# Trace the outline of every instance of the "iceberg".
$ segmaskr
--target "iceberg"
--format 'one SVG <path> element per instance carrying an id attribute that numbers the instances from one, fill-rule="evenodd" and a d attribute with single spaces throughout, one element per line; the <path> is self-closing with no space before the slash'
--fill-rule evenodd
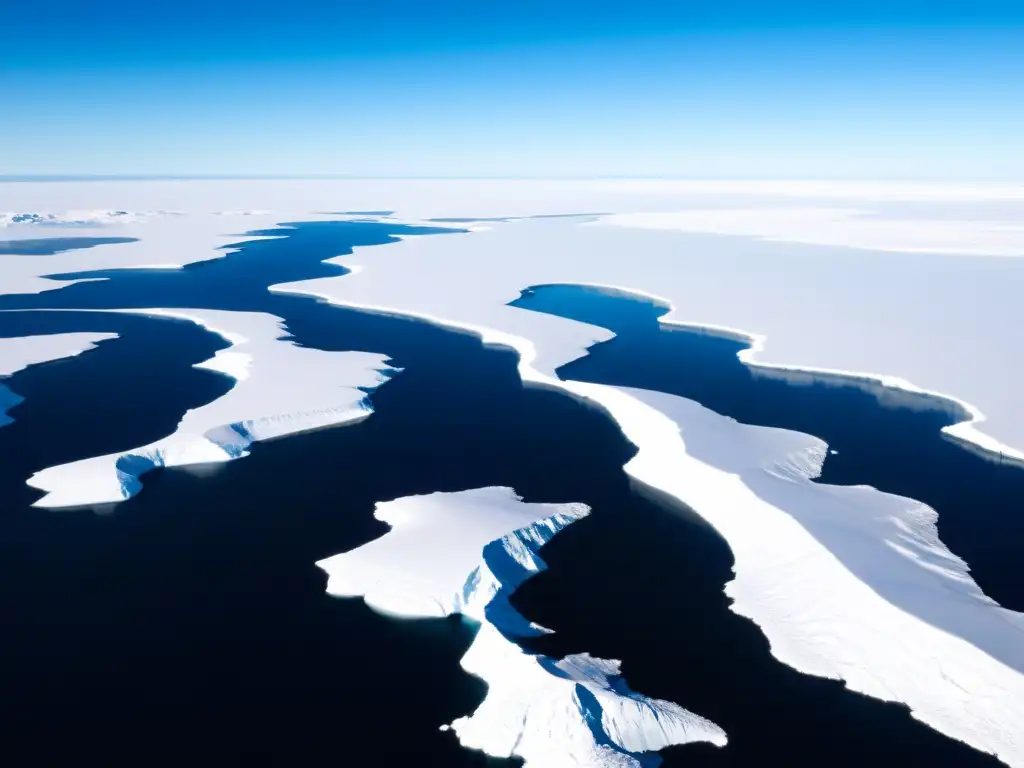
<path id="1" fill-rule="evenodd" d="M 95 348 L 98 343 L 118 337 L 115 333 L 63 333 L 0 338 L 0 381 L 30 366 L 74 356 Z M 0 428 L 14 421 L 6 412 L 22 401 L 22 398 L 0 382 Z"/>
<path id="2" fill-rule="evenodd" d="M 383 355 L 359 352 L 330 352 L 302 347 L 289 340 L 282 320 L 269 314 L 189 309 L 140 309 L 111 311 L 192 321 L 223 337 L 231 346 L 196 366 L 234 378 L 236 384 L 227 394 L 208 404 L 185 412 L 174 433 L 148 445 L 43 469 L 28 479 L 28 484 L 47 493 L 33 505 L 48 508 L 116 503 L 132 496 L 141 488 L 139 477 L 151 468 L 226 462 L 247 455 L 249 446 L 254 442 L 359 420 L 373 412 L 365 396 L 395 372 Z"/>
<path id="3" fill-rule="evenodd" d="M 460 665 L 489 684 L 485 700 L 475 712 L 442 728 L 452 730 L 463 745 L 497 757 L 521 757 L 527 768 L 567 768 L 572 765 L 599 768 L 644 768 L 661 762 L 653 753 L 667 746 L 701 741 L 723 746 L 727 736 L 717 725 L 671 702 L 651 699 L 630 690 L 620 674 L 618 662 L 577 654 L 560 659 L 525 652 L 515 640 L 548 631 L 526 620 L 509 604 L 509 597 L 522 582 L 545 567 L 539 551 L 558 532 L 590 512 L 584 504 L 525 504 L 511 488 L 493 487 L 408 497 L 378 504 L 375 516 L 392 529 L 374 542 L 316 563 L 329 575 L 327 591 L 335 596 L 362 597 L 377 611 L 408 617 L 446 616 L 459 613 L 480 622 L 480 629 Z"/>

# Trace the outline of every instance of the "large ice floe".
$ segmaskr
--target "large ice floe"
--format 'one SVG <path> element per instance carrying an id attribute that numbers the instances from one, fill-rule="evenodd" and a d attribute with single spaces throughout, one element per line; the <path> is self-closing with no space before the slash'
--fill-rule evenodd
<path id="1" fill-rule="evenodd" d="M 92 349 L 100 342 L 117 337 L 115 333 L 64 333 L 0 338 L 0 427 L 13 422 L 12 418 L 6 412 L 22 401 L 21 397 L 3 384 L 2 380 L 29 366 L 75 356 Z"/>
<path id="2" fill-rule="evenodd" d="M 231 346 L 196 366 L 227 375 L 237 382 L 227 394 L 208 404 L 185 412 L 175 432 L 153 443 L 117 453 L 93 457 L 45 469 L 33 475 L 27 483 L 47 493 L 34 504 L 40 507 L 95 505 L 122 501 L 140 490 L 140 475 L 155 467 L 219 463 L 245 456 L 250 443 L 365 418 L 372 412 L 365 394 L 385 382 L 393 370 L 383 355 L 360 352 L 331 352 L 302 347 L 289 340 L 282 320 L 269 314 L 189 309 L 142 309 L 115 311 L 192 321 L 223 337 Z"/>
<path id="3" fill-rule="evenodd" d="M 526 768 L 638 768 L 657 765 L 661 759 L 651 753 L 668 746 L 701 741 L 724 746 L 727 736 L 718 726 L 672 702 L 651 699 L 630 690 L 619 674 L 618 662 L 578 654 L 559 659 L 524 652 L 514 640 L 547 631 L 529 623 L 509 605 L 509 597 L 522 582 L 545 567 L 539 549 L 561 530 L 590 512 L 581 504 L 525 504 L 511 488 L 491 487 L 458 492 L 406 497 L 378 504 L 375 517 L 392 528 L 384 537 L 317 563 L 329 576 L 327 591 L 336 596 L 363 597 L 375 610 L 407 617 L 436 617 L 460 613 L 481 623 L 479 630 L 461 665 L 488 683 L 487 698 L 472 715 L 458 719 L 449 726 L 463 745 L 497 757 L 523 757 Z"/>

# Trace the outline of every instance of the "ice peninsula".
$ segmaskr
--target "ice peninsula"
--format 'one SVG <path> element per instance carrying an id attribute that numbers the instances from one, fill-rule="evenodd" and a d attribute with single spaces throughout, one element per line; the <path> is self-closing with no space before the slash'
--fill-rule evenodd
<path id="1" fill-rule="evenodd" d="M 190 309 L 156 309 L 114 311 L 192 321 L 223 337 L 232 345 L 197 366 L 232 377 L 236 383 L 228 393 L 207 405 L 186 412 L 174 433 L 156 442 L 109 455 L 93 457 L 45 469 L 33 475 L 27 484 L 46 492 L 34 505 L 47 508 L 115 503 L 130 497 L 140 489 L 139 476 L 153 467 L 225 462 L 245 456 L 250 443 L 365 418 L 372 412 L 365 394 L 386 381 L 393 370 L 383 355 L 359 352 L 330 352 L 302 347 L 289 340 L 282 319 L 266 314 Z"/>
<path id="2" fill-rule="evenodd" d="M 466 670 L 488 682 L 488 696 L 474 713 L 449 725 L 463 745 L 499 757 L 521 756 L 527 768 L 639 768 L 660 763 L 651 753 L 670 745 L 702 741 L 724 746 L 727 735 L 713 723 L 671 702 L 651 699 L 631 691 L 619 674 L 618 663 L 581 654 L 558 659 L 524 653 L 514 638 L 546 631 L 529 623 L 509 605 L 508 598 L 521 583 L 544 567 L 540 548 L 558 532 L 590 512 L 583 504 L 525 504 L 511 488 L 494 487 L 408 497 L 378 504 L 375 516 L 392 529 L 374 542 L 317 563 L 329 576 L 327 591 L 336 596 L 361 596 L 376 610 L 408 617 L 441 616 L 460 613 L 480 621 L 479 632 L 461 664 Z"/>

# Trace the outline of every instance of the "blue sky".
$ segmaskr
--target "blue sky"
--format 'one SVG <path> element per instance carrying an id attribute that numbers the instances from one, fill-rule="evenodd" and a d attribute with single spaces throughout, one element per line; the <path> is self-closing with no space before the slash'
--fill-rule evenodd
<path id="1" fill-rule="evenodd" d="M 0 174 L 350 174 L 360 176 L 613 176 L 1024 179 L 1024 3 L 889 0 L 778 2 L 539 2 L 363 2 L 298 0 L 288 3 L 183 0 L 167 6 L 114 0 L 99 4 L 54 0 L 44 7 L 25 2 L 5 8 L 0 23 Z"/>

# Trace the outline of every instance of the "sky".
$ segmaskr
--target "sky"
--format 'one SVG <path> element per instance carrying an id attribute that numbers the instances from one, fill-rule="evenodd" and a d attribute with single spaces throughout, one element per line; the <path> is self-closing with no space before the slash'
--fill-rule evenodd
<path id="1" fill-rule="evenodd" d="M 171 4 L 53 0 L 46 4 L 6 3 L 0 21 L 0 175 L 272 175 L 592 177 L 623 176 L 718 178 L 1024 179 L 1024 2 L 921 0 L 721 0 L 658 2 L 651 0 L 392 1 L 302 0 L 272 4 L 263 0 L 178 0 Z"/>

